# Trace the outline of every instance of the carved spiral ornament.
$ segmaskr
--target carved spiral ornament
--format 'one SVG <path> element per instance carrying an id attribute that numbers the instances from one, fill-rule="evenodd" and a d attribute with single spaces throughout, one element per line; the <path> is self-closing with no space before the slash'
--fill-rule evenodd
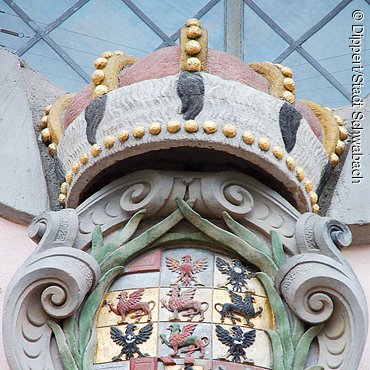
<path id="1" fill-rule="evenodd" d="M 225 200 L 230 204 L 227 205 L 231 212 L 242 214 L 247 214 L 252 210 L 253 204 L 253 199 L 251 195 L 245 188 L 240 185 L 236 184 L 234 185 L 228 184 L 222 189 Z"/>
<path id="2" fill-rule="evenodd" d="M 137 176 L 127 182 L 120 199 L 120 205 L 122 209 L 130 214 L 132 214 L 144 208 L 147 209 L 146 215 L 147 217 L 155 213 L 164 206 L 174 188 L 176 188 L 174 181 L 171 177 L 164 175 L 157 171 L 152 170 L 140 171 L 140 176 Z M 173 198 L 172 202 L 167 202 L 169 207 L 172 209 L 176 209 L 176 204 Z M 180 195 L 184 194 L 185 190 L 183 190 Z"/>
<path id="3" fill-rule="evenodd" d="M 152 189 L 152 185 L 148 182 L 141 182 L 143 183 L 138 183 L 131 186 L 123 192 L 120 200 L 120 204 L 123 209 L 131 212 L 136 211 L 140 209 L 150 202 L 151 199 L 147 199 Z M 152 198 L 153 195 L 149 197 Z"/>
<path id="4" fill-rule="evenodd" d="M 5 299 L 6 309 L 4 313 L 4 330 L 7 334 L 7 339 L 4 343 L 5 352 L 17 369 L 29 369 L 30 360 L 36 369 L 53 368 L 50 345 L 51 331 L 46 323 L 53 319 L 59 320 L 69 316 L 79 309 L 86 295 L 100 278 L 100 270 L 99 266 L 93 257 L 83 251 L 67 247 L 52 247 L 32 256 L 23 267 L 13 278 L 9 286 Z M 20 332 L 22 337 L 18 337 Z"/>
<path id="5" fill-rule="evenodd" d="M 232 177 L 230 172 L 222 172 L 216 177 L 211 177 L 205 176 L 202 180 L 202 184 L 201 188 L 202 194 L 202 198 L 206 205 L 216 217 L 222 217 L 222 212 L 225 210 L 237 219 L 250 213 L 254 205 L 254 201 L 252 195 L 240 181 L 240 179 L 234 178 Z"/>

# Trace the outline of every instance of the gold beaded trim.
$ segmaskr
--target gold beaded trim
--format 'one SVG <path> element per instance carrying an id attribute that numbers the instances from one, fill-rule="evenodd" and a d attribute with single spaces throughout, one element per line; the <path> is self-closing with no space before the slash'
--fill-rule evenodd
<path id="1" fill-rule="evenodd" d="M 284 99 L 286 101 L 292 104 L 296 103 L 295 102 L 295 83 L 293 79 L 292 80 L 293 73 L 291 69 L 280 64 L 275 64 L 268 62 L 263 62 L 259 63 L 253 63 L 249 65 L 253 70 L 264 77 L 268 81 L 269 85 L 269 93 L 273 96 Z"/>
<path id="2" fill-rule="evenodd" d="M 117 50 L 113 52 L 109 51 L 102 53 L 100 57 L 95 60 L 94 64 L 95 70 L 91 76 L 92 82 L 92 98 L 94 99 L 99 96 L 103 95 L 109 92 L 118 88 L 118 78 L 119 74 L 123 68 L 128 67 L 132 65 L 136 62 L 136 58 L 130 56 L 124 55 L 122 51 Z"/>
<path id="3" fill-rule="evenodd" d="M 41 138 L 44 143 L 48 145 L 49 153 L 54 157 L 59 141 L 63 134 L 62 121 L 62 115 L 64 111 L 68 106 L 76 94 L 65 94 L 60 97 L 51 105 L 46 106 L 43 112 L 43 116 L 39 122 L 39 125 L 42 130 L 41 133 Z"/>
<path id="4" fill-rule="evenodd" d="M 304 102 L 311 110 L 314 113 L 323 129 L 324 134 L 324 138 L 323 145 L 328 155 L 331 166 L 334 167 L 339 163 L 339 157 L 345 150 L 346 145 L 345 141 L 348 137 L 348 133 L 344 125 L 344 120 L 339 116 L 333 114 L 332 109 L 328 107 L 324 107 L 318 104 L 306 100 L 302 102 Z"/>
<path id="5" fill-rule="evenodd" d="M 272 146 L 269 138 L 265 136 L 261 136 L 256 140 L 255 135 L 249 130 L 242 131 L 242 139 L 245 144 L 250 145 L 257 143 L 259 149 L 265 153 L 269 152 L 272 147 L 272 155 L 280 162 L 286 154 L 285 160 L 287 168 L 294 173 L 298 181 L 302 183 L 309 197 L 312 206 L 313 212 L 317 213 L 320 207 L 317 205 L 318 197 L 316 193 L 312 191 L 312 184 L 310 180 L 306 178 L 302 167 L 296 165 L 296 160 L 285 152 L 283 148 L 279 146 Z M 130 133 L 125 130 L 121 130 L 115 135 L 106 135 L 103 140 L 103 145 L 95 144 L 91 146 L 90 153 L 85 153 L 76 161 L 72 163 L 71 170 L 66 173 L 65 182 L 62 183 L 60 190 L 59 202 L 64 206 L 68 190 L 74 175 L 78 174 L 82 166 L 86 165 L 90 159 L 90 154 L 96 158 L 100 156 L 104 148 L 109 151 L 115 145 L 117 140 L 122 143 L 128 140 Z M 156 136 L 162 132 L 162 125 L 158 122 L 152 122 L 147 129 L 142 125 L 137 125 L 131 129 L 131 136 L 135 139 L 140 139 L 148 132 L 151 136 Z M 223 125 L 222 130 L 223 135 L 227 138 L 235 138 L 238 133 L 237 127 L 233 124 L 229 123 Z M 189 134 L 193 134 L 199 131 L 200 127 L 199 123 L 194 120 L 189 120 L 184 123 L 183 129 Z M 180 122 L 176 120 L 169 120 L 166 125 L 167 133 L 174 134 L 181 130 L 182 126 Z M 205 121 L 202 127 L 204 132 L 209 135 L 213 134 L 217 132 L 217 124 L 213 121 Z"/>
<path id="6" fill-rule="evenodd" d="M 180 69 L 191 72 L 196 72 L 203 71 L 207 70 L 207 66 L 208 38 L 206 30 L 202 28 L 199 19 L 192 18 L 187 21 L 185 27 L 181 28 L 180 41 Z"/>

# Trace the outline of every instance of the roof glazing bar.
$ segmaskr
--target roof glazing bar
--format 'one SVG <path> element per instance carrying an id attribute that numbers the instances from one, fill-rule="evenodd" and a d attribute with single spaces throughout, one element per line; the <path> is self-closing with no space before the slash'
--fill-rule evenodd
<path id="1" fill-rule="evenodd" d="M 63 60 L 86 82 L 90 82 L 90 78 L 84 70 L 53 40 L 47 35 L 44 35 L 41 28 L 36 24 L 33 21 L 14 1 L 10 0 L 4 0 L 8 6 L 10 6 L 18 16 L 42 38 L 61 58 Z"/>
<path id="2" fill-rule="evenodd" d="M 79 0 L 51 23 L 49 24 L 43 29 L 38 33 L 37 33 L 24 45 L 16 52 L 18 56 L 21 56 L 27 51 L 42 38 L 40 34 L 46 35 L 61 24 L 90 0 Z"/>

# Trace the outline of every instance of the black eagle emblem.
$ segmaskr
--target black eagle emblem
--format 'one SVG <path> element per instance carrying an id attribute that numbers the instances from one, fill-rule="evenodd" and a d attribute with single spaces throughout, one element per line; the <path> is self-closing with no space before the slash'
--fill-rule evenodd
<path id="1" fill-rule="evenodd" d="M 112 361 L 121 361 L 121 356 L 125 354 L 126 359 L 131 359 L 136 353 L 140 358 L 145 356 L 140 350 L 138 346 L 139 345 L 147 341 L 150 337 L 154 328 L 151 322 L 139 330 L 138 334 L 133 333 L 137 329 L 137 325 L 131 323 L 127 325 L 126 331 L 124 336 L 122 332 L 119 328 L 112 326 L 110 332 L 111 338 L 113 342 L 122 347 L 122 349 L 119 355 L 113 357 Z"/>
<path id="2" fill-rule="evenodd" d="M 243 358 L 245 362 L 254 363 L 254 360 L 248 359 L 246 355 L 245 349 L 253 345 L 255 341 L 256 335 L 256 331 L 255 329 L 244 332 L 239 326 L 233 326 L 230 331 L 226 330 L 219 325 L 216 325 L 216 334 L 218 339 L 225 345 L 229 347 L 228 351 L 225 357 L 226 360 L 232 356 L 231 362 L 242 363 L 241 358 Z"/>
<path id="3" fill-rule="evenodd" d="M 232 260 L 230 263 L 219 257 L 216 257 L 216 265 L 219 270 L 222 274 L 228 275 L 227 282 L 223 287 L 231 286 L 233 291 L 240 292 L 244 289 L 248 291 L 247 280 L 255 277 L 255 273 L 250 273 L 244 265 L 238 260 Z"/>

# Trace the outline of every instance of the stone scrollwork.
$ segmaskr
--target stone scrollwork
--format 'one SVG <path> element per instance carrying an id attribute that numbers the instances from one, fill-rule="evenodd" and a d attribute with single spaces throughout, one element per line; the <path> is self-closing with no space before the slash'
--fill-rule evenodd
<path id="1" fill-rule="evenodd" d="M 220 218 L 222 217 L 222 212 L 226 210 L 235 217 L 245 216 L 253 210 L 254 202 L 253 198 L 245 183 L 239 176 L 233 177 L 233 173 L 225 172 L 216 177 L 212 176 L 204 176 L 202 180 L 202 198 L 205 204 L 206 208 L 210 210 L 213 214 L 213 216 Z"/>
<path id="2" fill-rule="evenodd" d="M 33 222 L 30 225 L 28 230 L 29 236 L 34 242 L 38 243 L 38 247 L 37 251 L 38 253 L 46 249 L 53 247 L 68 247 L 73 245 L 77 236 L 79 220 L 76 210 L 72 209 L 67 209 L 57 212 L 45 212 L 34 218 Z"/>
<path id="3" fill-rule="evenodd" d="M 324 323 L 323 329 L 318 336 L 320 351 L 318 363 L 328 369 L 356 369 L 360 360 L 366 339 L 368 322 L 367 311 L 367 306 L 363 291 L 353 271 L 337 249 L 348 245 L 352 239 L 347 227 L 339 222 L 311 214 L 305 214 L 298 220 L 296 235 L 297 243 L 301 253 L 292 257 L 280 268 L 275 281 L 276 286 L 281 292 L 289 306 L 296 315 L 305 322 L 312 325 Z"/>
<path id="4" fill-rule="evenodd" d="M 296 243 L 294 237 L 294 226 L 299 214 L 281 197 L 260 183 L 249 177 L 233 171 L 223 171 L 214 173 L 144 170 L 126 176 L 110 184 L 98 192 L 83 203 L 76 209 L 79 219 L 79 230 L 76 237 L 75 248 L 84 249 L 89 244 L 93 230 L 97 226 L 101 226 L 103 233 L 107 232 L 112 228 L 116 228 L 122 225 L 136 212 L 142 208 L 146 209 L 145 218 L 153 216 L 165 217 L 176 209 L 175 197 L 186 198 L 197 198 L 197 202 L 194 207 L 195 210 L 206 217 L 213 218 L 221 218 L 224 211 L 229 212 L 235 219 L 248 221 L 256 225 L 267 236 L 271 228 L 277 230 L 281 235 L 284 243 L 292 253 L 296 253 Z"/>
<path id="5" fill-rule="evenodd" d="M 30 227 L 30 234 L 41 241 L 39 247 L 12 279 L 8 287 L 4 303 L 5 304 L 3 330 L 6 335 L 4 345 L 8 360 L 14 369 L 50 369 L 55 368 L 51 353 L 51 331 L 47 323 L 49 319 L 58 320 L 68 317 L 79 308 L 86 295 L 100 278 L 100 269 L 94 258 L 85 252 L 71 247 L 70 243 L 77 231 L 77 225 L 72 222 L 68 225 L 68 220 L 77 219 L 73 211 L 69 210 L 58 213 L 51 212 L 36 219 Z"/>

